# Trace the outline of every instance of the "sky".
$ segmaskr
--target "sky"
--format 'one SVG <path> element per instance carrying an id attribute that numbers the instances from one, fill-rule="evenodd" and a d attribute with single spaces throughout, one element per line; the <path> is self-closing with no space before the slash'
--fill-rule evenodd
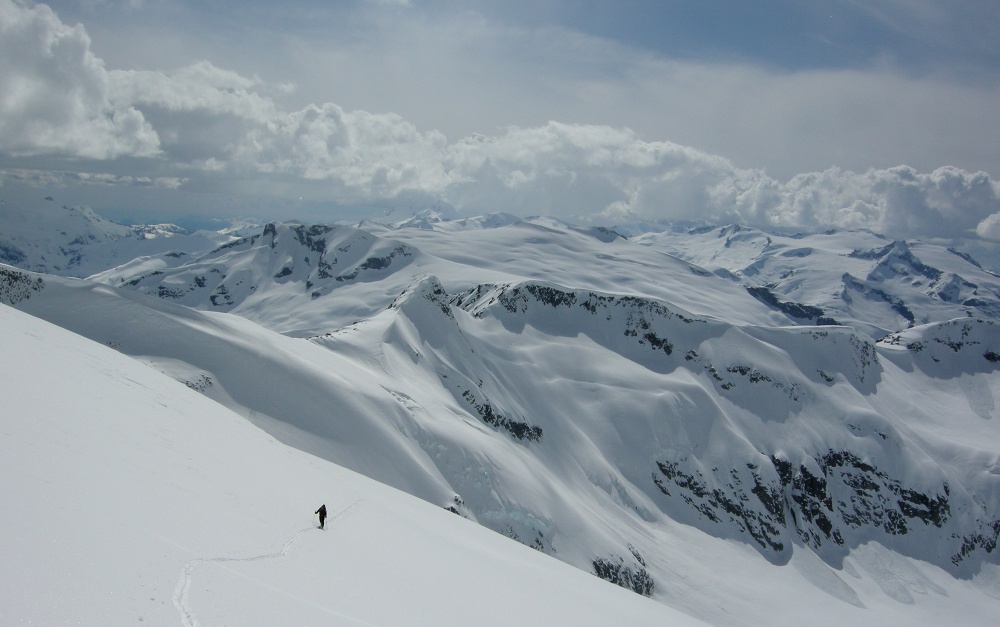
<path id="1" fill-rule="evenodd" d="M 133 222 L 180 221 L 183 216 L 249 216 L 330 221 L 409 214 L 429 207 L 469 216 L 498 211 L 602 223 L 694 219 L 790 229 L 867 228 L 895 237 L 971 238 L 986 243 L 1000 239 L 1000 3 L 958 0 L 698 1 L 513 0 L 504 2 L 433 0 L 261 1 L 61 0 L 47 4 L 0 0 L 0 201 L 27 204 L 48 196 L 66 205 L 87 204 L 103 215 Z"/>

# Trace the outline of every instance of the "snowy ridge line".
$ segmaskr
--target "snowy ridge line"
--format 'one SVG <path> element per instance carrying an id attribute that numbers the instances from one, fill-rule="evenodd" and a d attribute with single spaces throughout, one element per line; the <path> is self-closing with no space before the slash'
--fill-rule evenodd
<path id="1" fill-rule="evenodd" d="M 307 532 L 317 528 L 310 526 L 295 533 L 277 552 L 255 556 L 238 558 L 232 557 L 198 558 L 191 560 L 182 568 L 179 580 L 172 599 L 173 604 L 180 614 L 182 623 L 186 627 L 196 627 L 200 624 L 188 604 L 192 576 L 195 566 L 201 563 L 247 562 L 278 558 L 287 554 L 292 545 L 296 542 Z M 354 510 L 363 500 L 358 499 L 333 516 L 329 518 L 328 523 L 332 522 Z"/>

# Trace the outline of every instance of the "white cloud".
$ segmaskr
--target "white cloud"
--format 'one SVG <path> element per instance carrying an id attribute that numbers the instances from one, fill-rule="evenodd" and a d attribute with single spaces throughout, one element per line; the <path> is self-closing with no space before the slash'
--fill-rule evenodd
<path id="1" fill-rule="evenodd" d="M 149 156 L 159 152 L 159 138 L 140 112 L 132 106 L 114 103 L 109 97 L 108 74 L 103 64 L 90 50 L 91 42 L 82 26 L 68 27 L 45 5 L 25 7 L 8 0 L 0 0 L 0 150 L 13 155 L 39 155 L 52 154 L 103 159 L 126 155 Z"/>
<path id="2" fill-rule="evenodd" d="M 803 171 L 821 171 L 835 166 L 856 171 L 906 164 L 927 172 L 945 163 L 998 175 L 997 147 L 1000 135 L 994 121 L 1000 98 L 996 81 L 961 81 L 943 71 L 930 75 L 904 74 L 888 64 L 867 68 L 784 71 L 745 62 L 674 60 L 604 39 L 557 27 L 530 29 L 486 19 L 474 13 L 458 12 L 430 17 L 389 12 L 346 23 L 362 32 L 330 37 L 298 34 L 281 50 L 305 76 L 296 78 L 300 96 L 315 101 L 335 93 L 337 102 L 346 108 L 395 111 L 421 128 L 442 130 L 451 140 L 476 133 L 494 134 L 497 128 L 542 126 L 551 119 L 569 123 L 600 123 L 632 129 L 645 138 L 670 140 L 726 157 L 742 167 L 765 168 L 770 176 L 786 180 Z"/>
<path id="3" fill-rule="evenodd" d="M 235 72 L 219 68 L 205 60 L 169 73 L 150 71 L 117 70 L 110 73 L 111 90 L 115 100 L 141 106 L 155 106 L 171 111 L 206 111 L 216 114 L 229 114 L 264 123 L 276 113 L 273 101 L 253 91 L 263 83 L 258 79 L 244 77 Z"/>
<path id="4" fill-rule="evenodd" d="M 328 103 L 321 106 L 310 106 L 300 111 L 277 116 L 267 124 L 255 127 L 234 155 L 236 165 L 268 173 L 289 174 L 311 180 L 327 180 L 339 185 L 334 188 L 347 201 L 370 201 L 395 197 L 406 190 L 438 195 L 447 184 L 442 158 L 446 143 L 444 136 L 435 132 L 421 133 L 412 124 L 393 114 L 373 114 L 362 111 L 347 112 L 336 105 Z"/>
<path id="5" fill-rule="evenodd" d="M 459 12 L 438 2 L 413 4 L 412 10 L 396 11 L 371 1 L 347 3 L 293 3 L 279 7 L 255 3 L 238 12 L 208 3 L 151 3 L 132 18 L 105 14 L 89 26 L 111 68 L 189 68 L 205 58 L 242 76 L 264 76 L 252 91 L 273 97 L 288 112 L 333 101 L 347 111 L 394 112 L 423 130 L 439 130 L 452 140 L 477 133 L 492 135 L 509 126 L 539 127 L 551 120 L 631 128 L 644 138 L 669 140 L 728 158 L 740 167 L 765 169 L 769 176 L 785 181 L 801 172 L 822 171 L 835 166 L 857 172 L 906 164 L 926 173 L 944 164 L 1000 175 L 1000 128 L 994 122 L 1000 99 L 996 76 L 972 81 L 944 68 L 930 73 L 903 72 L 888 60 L 867 68 L 789 71 L 725 59 L 714 62 L 672 58 L 566 28 L 490 18 L 496 11 L 475 2 Z M 278 93 L 278 83 L 297 85 L 294 94 Z M 218 29 L 220 15 L 233 22 L 233 29 Z M 929 28 L 939 22 L 929 17 L 916 20 Z M 970 37 L 979 43 L 997 38 Z M 950 13 L 968 14 L 968 6 Z"/>
<path id="6" fill-rule="evenodd" d="M 996 241 L 1000 241 L 1000 211 L 988 216 L 977 225 L 976 232 L 982 238 Z"/>
<path id="7" fill-rule="evenodd" d="M 736 168 L 727 160 L 672 143 L 644 141 L 629 130 L 552 123 L 535 129 L 512 129 L 502 136 L 470 138 L 449 147 L 448 169 L 453 178 L 444 198 L 464 210 L 503 209 L 510 211 L 562 215 L 599 214 L 608 219 L 630 216 L 646 219 L 696 219 L 799 228 L 866 228 L 900 237 L 938 236 L 963 237 L 975 232 L 979 223 L 1000 209 L 1000 186 L 983 172 L 973 173 L 949 166 L 925 174 L 904 166 L 858 173 L 837 169 L 801 174 L 782 184 L 761 171 Z"/>
<path id="8" fill-rule="evenodd" d="M 650 140 L 622 126 L 550 122 L 464 137 L 451 142 L 440 131 L 425 131 L 399 114 L 350 110 L 330 102 L 288 108 L 275 98 L 287 89 L 201 60 L 170 72 L 146 70 L 107 70 L 90 49 L 90 41 L 82 26 L 68 28 L 45 6 L 29 7 L 0 0 L 0 107 L 0 153 L 111 160 L 121 157 L 156 157 L 129 161 L 124 167 L 139 168 L 114 174 L 68 176 L 65 162 L 52 171 L 60 184 L 167 187 L 190 183 L 229 192 L 290 194 L 297 183 L 327 201 L 340 204 L 445 202 L 468 214 L 499 210 L 567 217 L 591 216 L 604 221 L 632 219 L 698 219 L 801 228 L 867 228 L 897 236 L 993 236 L 1000 207 L 1000 186 L 985 173 L 944 166 L 928 174 L 903 166 L 859 173 L 837 168 L 799 174 L 782 183 L 759 169 L 738 168 L 730 160 L 672 142 Z M 778 83 L 760 73 L 741 75 L 749 94 L 765 96 Z M 689 68 L 677 71 L 692 85 L 705 77 Z M 805 137 L 819 138 L 808 119 L 800 125 Z M 725 128 L 735 128 L 739 122 L 709 113 Z M 7 173 L 8 179 L 29 182 L 25 175 Z M 733 91 L 724 79 L 720 94 Z M 620 50 L 604 50 L 618 59 Z"/>

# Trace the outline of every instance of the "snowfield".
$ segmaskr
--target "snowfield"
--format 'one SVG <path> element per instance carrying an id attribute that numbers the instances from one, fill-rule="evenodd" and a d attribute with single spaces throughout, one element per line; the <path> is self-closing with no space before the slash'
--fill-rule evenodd
<path id="1" fill-rule="evenodd" d="M 5 505 L 0 512 L 0 577 L 4 582 L 0 612 L 1 624 L 176 625 L 250 624 L 351 625 L 519 624 L 700 624 L 693 618 L 605 582 L 436 507 L 313 456 L 285 446 L 220 405 L 122 354 L 4 306 L 0 306 L 5 349 L 0 363 L 4 408 L 0 431 L 0 487 Z M 319 530 L 313 511 L 325 501 L 330 513 L 325 531 Z"/>
<path id="2" fill-rule="evenodd" d="M 0 266 L 0 303 L 13 348 L 4 354 L 3 394 L 22 409 L 4 419 L 4 494 L 19 495 L 3 518 L 5 537 L 31 538 L 7 564 L 21 564 L 33 553 L 48 555 L 18 605 L 17 619 L 58 607 L 44 598 L 105 579 L 121 621 L 201 623 L 412 624 L 445 618 L 465 624 L 667 624 L 696 620 L 719 625 L 994 623 L 1000 604 L 1000 407 L 1000 345 L 995 278 L 964 256 L 922 243 L 886 242 L 865 233 L 781 237 L 735 228 L 637 236 L 501 215 L 447 222 L 427 215 L 404 224 L 343 226 L 272 223 L 198 254 L 151 254 L 83 280 Z M 156 587 L 125 617 L 122 591 L 139 585 Z M 310 515 L 324 501 L 332 517 L 326 532 L 313 531 Z M 663 252 L 684 241 L 684 255 L 696 265 Z M 60 559 L 74 574 L 48 575 Z M 81 517 L 67 526 L 59 506 Z"/>

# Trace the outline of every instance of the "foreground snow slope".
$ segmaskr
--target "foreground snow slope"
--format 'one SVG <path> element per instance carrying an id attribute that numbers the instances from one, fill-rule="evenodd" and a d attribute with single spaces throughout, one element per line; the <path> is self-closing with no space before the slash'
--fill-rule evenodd
<path id="1" fill-rule="evenodd" d="M 640 625 L 695 624 L 693 619 L 547 557 L 443 510 L 278 442 L 228 410 L 129 357 L 0 304 L 4 349 L 0 358 L 0 385 L 4 406 L 0 424 L 0 537 L 0 624 L 304 624 L 343 625 L 498 624 L 617 624 Z M 311 511 L 324 501 L 332 514 L 325 531 L 316 530 Z"/>

